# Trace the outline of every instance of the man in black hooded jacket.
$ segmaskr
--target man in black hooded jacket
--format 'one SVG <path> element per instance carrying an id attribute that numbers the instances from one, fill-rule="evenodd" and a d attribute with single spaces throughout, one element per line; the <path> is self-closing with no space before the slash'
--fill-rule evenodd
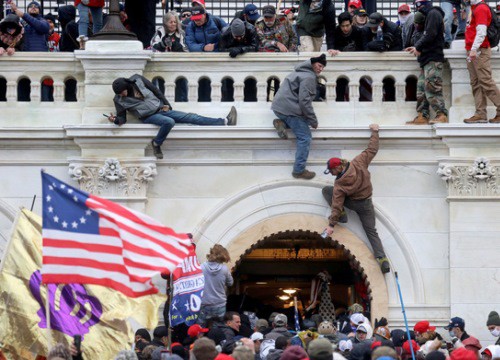
<path id="1" fill-rule="evenodd" d="M 385 18 L 382 14 L 375 12 L 370 15 L 367 24 L 363 29 L 363 47 L 364 51 L 377 51 L 381 52 L 388 51 L 398 51 L 402 50 L 402 39 L 401 30 L 399 26 Z M 379 26 L 382 30 L 382 39 L 377 39 L 377 33 Z"/>
<path id="2" fill-rule="evenodd" d="M 444 13 L 441 8 L 432 6 L 432 1 L 420 0 L 415 3 L 417 10 L 425 15 L 424 33 L 416 43 L 414 47 L 405 49 L 416 56 L 421 68 L 421 72 L 417 84 L 417 117 L 406 123 L 413 125 L 444 123 L 448 122 L 448 112 L 445 105 L 442 89 L 442 78 L 444 58 L 444 23 L 443 21 Z M 429 121 L 430 115 L 430 106 L 436 112 L 436 116 L 433 120 Z"/>

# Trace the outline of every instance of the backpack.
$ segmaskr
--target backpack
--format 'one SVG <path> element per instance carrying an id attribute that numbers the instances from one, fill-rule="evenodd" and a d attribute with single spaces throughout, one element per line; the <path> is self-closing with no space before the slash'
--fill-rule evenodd
<path id="1" fill-rule="evenodd" d="M 500 39 L 500 20 L 495 11 L 487 4 L 483 2 L 479 3 L 485 5 L 489 8 L 491 15 L 491 21 L 488 27 L 487 28 L 487 37 L 490 44 L 491 49 L 492 48 L 496 47 L 499 43 Z"/>

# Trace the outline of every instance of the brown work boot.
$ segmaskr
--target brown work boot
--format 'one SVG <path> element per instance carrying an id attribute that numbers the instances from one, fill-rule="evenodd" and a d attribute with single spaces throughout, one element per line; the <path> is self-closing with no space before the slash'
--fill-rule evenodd
<path id="1" fill-rule="evenodd" d="M 418 114 L 413 120 L 409 121 L 406 122 L 407 125 L 428 125 L 429 123 L 429 118 L 423 116 L 423 113 L 419 112 Z"/>
<path id="2" fill-rule="evenodd" d="M 489 120 L 489 123 L 500 123 L 500 115 L 496 115 L 495 117 Z"/>
<path id="3" fill-rule="evenodd" d="M 448 119 L 446 115 L 442 113 L 439 113 L 434 119 L 429 122 L 429 124 L 445 123 L 448 123 Z"/>
<path id="4" fill-rule="evenodd" d="M 311 171 L 305 170 L 303 172 L 299 173 L 292 172 L 292 176 L 295 178 L 300 179 L 304 179 L 309 180 L 315 177 L 316 173 Z"/>
<path id="5" fill-rule="evenodd" d="M 471 117 L 466 119 L 464 119 L 464 123 L 472 124 L 475 123 L 487 123 L 487 121 L 486 117 L 483 117 L 475 114 Z"/>

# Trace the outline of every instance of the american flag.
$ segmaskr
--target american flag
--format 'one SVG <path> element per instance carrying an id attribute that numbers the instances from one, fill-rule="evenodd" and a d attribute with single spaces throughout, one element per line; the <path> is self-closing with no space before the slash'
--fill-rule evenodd
<path id="1" fill-rule="evenodd" d="M 173 271 L 182 260 L 187 256 L 191 241 L 187 234 L 179 234 L 146 215 L 82 191 L 63 182 L 42 171 L 43 209 L 43 250 L 42 283 L 75 283 L 100 285 L 115 289 L 130 297 L 137 297 L 159 292 L 151 280 L 154 275 Z"/>

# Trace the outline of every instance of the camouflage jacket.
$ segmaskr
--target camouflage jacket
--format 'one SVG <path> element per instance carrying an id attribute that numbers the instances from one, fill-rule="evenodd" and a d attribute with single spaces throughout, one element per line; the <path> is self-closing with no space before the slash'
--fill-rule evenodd
<path id="1" fill-rule="evenodd" d="M 290 51 L 296 51 L 297 49 L 298 38 L 291 24 L 285 16 L 278 15 L 273 26 L 271 27 L 266 26 L 263 16 L 257 20 L 255 26 L 259 39 L 260 44 L 259 47 L 259 51 L 270 52 L 278 52 L 280 51 L 277 45 L 277 41 L 281 43 Z"/>

